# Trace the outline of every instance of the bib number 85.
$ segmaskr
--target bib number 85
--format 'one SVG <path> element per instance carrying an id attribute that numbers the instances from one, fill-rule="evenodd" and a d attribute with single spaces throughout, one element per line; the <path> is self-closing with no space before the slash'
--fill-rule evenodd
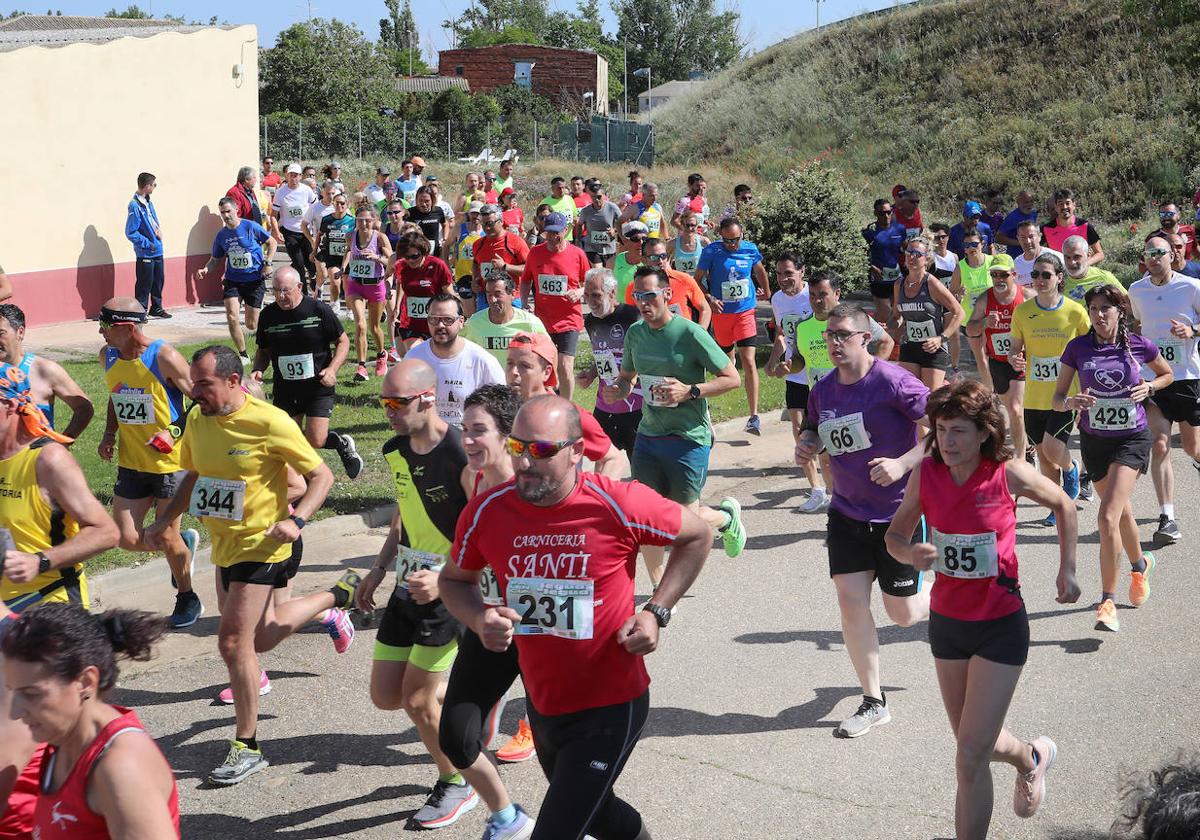
<path id="1" fill-rule="evenodd" d="M 943 566 L 950 571 L 961 571 L 967 573 L 975 571 L 977 564 L 974 545 L 960 548 L 953 545 L 946 545 L 943 552 Z"/>

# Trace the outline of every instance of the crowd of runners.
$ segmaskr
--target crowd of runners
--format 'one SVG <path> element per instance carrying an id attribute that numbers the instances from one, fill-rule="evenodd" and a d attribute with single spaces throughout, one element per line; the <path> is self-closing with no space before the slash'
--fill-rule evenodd
<path id="1" fill-rule="evenodd" d="M 269 742 L 259 740 L 259 698 L 272 689 L 258 656 L 315 621 L 344 655 L 356 635 L 352 612 L 380 612 L 368 692 L 376 708 L 406 712 L 439 773 L 413 823 L 428 830 L 451 825 L 483 802 L 485 838 L 649 838 L 642 816 L 613 789 L 649 715 L 645 662 L 715 543 L 731 558 L 748 547 L 738 499 L 705 497 L 714 432 L 708 400 L 744 388 L 748 434 L 760 435 L 757 311 L 770 307 L 765 375 L 783 378 L 796 463 L 811 487 L 796 514 L 827 514 L 827 559 L 848 657 L 864 698 L 835 734 L 855 739 L 892 720 L 871 599 L 877 584 L 888 619 L 904 628 L 924 621 L 956 747 L 955 829 L 960 840 L 987 836 L 993 801 L 991 762 L 1015 768 L 1014 813 L 1029 818 L 1041 805 L 1058 748 L 1050 737 L 1019 738 L 1005 721 L 1031 642 L 1017 559 L 1016 498 L 1043 505 L 1059 546 L 1057 601 L 1095 600 L 1094 630 L 1118 632 L 1117 604 L 1147 605 L 1156 558 L 1141 548 L 1130 499 L 1135 481 L 1149 470 L 1161 508 L 1154 545 L 1179 542 L 1170 454 L 1173 430 L 1200 471 L 1200 267 L 1191 261 L 1196 235 L 1170 203 L 1141 251 L 1145 275 L 1126 289 L 1103 267 L 1103 244 L 1064 188 L 1043 209 L 1024 191 L 1007 214 L 997 196 L 964 202 L 961 222 L 924 224 L 916 191 L 898 186 L 863 230 L 872 311 L 845 299 L 847 279 L 784 251 L 770 265 L 742 232 L 753 191 L 740 185 L 723 213 L 711 211 L 699 173 L 664 208 L 661 188 L 632 171 L 627 192 L 588 178 L 556 178 L 527 221 L 516 200 L 514 161 L 468 176 L 452 204 L 417 156 L 352 193 L 334 161 L 319 179 L 300 165 L 244 167 L 220 205 L 221 227 L 202 275 L 220 270 L 232 343 L 207 346 L 188 357 L 142 330 L 148 317 L 161 316 L 161 238 L 150 173 L 139 176 L 126 231 L 147 255 L 135 295 L 107 300 L 98 319 L 107 400 L 99 457 L 116 463 L 106 511 L 68 448 L 94 418 L 94 404 L 61 366 L 24 349 L 25 317 L 17 304 L 0 304 L 0 530 L 5 546 L 0 615 L 5 690 L 0 699 L 0 784 L 9 785 L 0 836 L 161 837 L 179 833 L 179 799 L 171 771 L 132 710 L 106 703 L 120 657 L 145 658 L 164 631 L 191 627 L 206 609 L 193 568 L 201 534 L 180 527 L 184 511 L 199 517 L 211 538 L 220 655 L 227 666 L 234 727 L 226 756 L 213 756 L 210 784 L 232 786 L 269 766 Z M 346 571 L 323 592 L 294 594 L 290 583 L 303 562 L 302 533 L 336 481 L 319 449 L 331 450 L 349 481 L 378 457 L 394 479 L 396 510 L 372 568 Z M 177 595 L 170 611 L 90 613 L 85 560 L 114 547 L 164 555 Z M 537 757 L 549 784 L 538 808 L 513 803 L 488 747 L 518 676 L 528 698 L 518 733 L 495 755 L 504 762 Z M 392 429 L 382 452 L 364 456 L 333 416 L 337 390 L 379 377 L 379 406 L 353 418 Z M 1084 594 L 1076 578 L 1079 501 L 1095 501 L 1101 589 Z M 635 610 L 634 583 L 639 555 L 653 585 L 648 602 Z M 595 386 L 593 412 L 573 400 Z M 591 362 L 576 361 L 585 332 Z M 271 265 L 280 244 L 288 264 Z"/>

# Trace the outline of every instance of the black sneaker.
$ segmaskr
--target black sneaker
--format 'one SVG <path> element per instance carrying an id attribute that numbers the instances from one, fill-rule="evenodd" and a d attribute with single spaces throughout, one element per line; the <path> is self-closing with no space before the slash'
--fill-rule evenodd
<path id="1" fill-rule="evenodd" d="M 348 478 L 355 479 L 361 473 L 364 466 L 364 460 L 357 451 L 355 442 L 352 436 L 344 433 L 339 435 L 342 441 L 342 446 L 338 453 Z"/>
<path id="2" fill-rule="evenodd" d="M 1162 547 L 1176 544 L 1181 538 L 1181 533 L 1175 521 L 1171 519 L 1165 514 L 1160 514 L 1158 526 L 1152 537 L 1153 544 L 1157 547 Z"/>
<path id="3" fill-rule="evenodd" d="M 1085 472 L 1081 471 L 1079 482 L 1079 492 L 1078 499 L 1086 501 L 1091 501 L 1094 497 L 1093 483 L 1089 475 Z"/>
<path id="4" fill-rule="evenodd" d="M 173 316 L 163 308 L 159 307 L 160 308 L 153 309 L 149 312 L 149 316 L 152 317 L 162 319 L 171 319 Z"/>
<path id="5" fill-rule="evenodd" d="M 179 592 L 176 597 L 175 609 L 169 619 L 169 623 L 173 629 L 184 629 L 195 624 L 204 611 L 203 605 L 199 597 L 193 592 Z"/>

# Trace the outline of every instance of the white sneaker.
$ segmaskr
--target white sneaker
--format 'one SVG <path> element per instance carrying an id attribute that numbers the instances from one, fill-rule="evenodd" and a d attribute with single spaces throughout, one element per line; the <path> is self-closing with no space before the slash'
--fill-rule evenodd
<path id="1" fill-rule="evenodd" d="M 807 500 L 797 508 L 797 512 L 811 514 L 820 513 L 828 510 L 830 501 L 830 498 L 824 490 L 814 490 Z"/>

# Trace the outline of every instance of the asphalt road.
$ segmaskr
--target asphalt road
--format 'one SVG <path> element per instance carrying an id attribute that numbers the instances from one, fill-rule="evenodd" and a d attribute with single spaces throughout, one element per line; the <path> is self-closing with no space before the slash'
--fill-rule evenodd
<path id="1" fill-rule="evenodd" d="M 790 433 L 772 418 L 760 439 L 725 430 L 715 450 L 709 496 L 738 495 L 751 537 L 746 554 L 735 562 L 717 549 L 648 663 L 653 676 L 651 720 L 617 788 L 642 811 L 655 838 L 952 838 L 955 754 L 922 624 L 906 630 L 889 625 L 877 601 L 883 676 L 892 709 L 893 722 L 853 741 L 833 738 L 833 727 L 858 706 L 859 690 L 841 641 L 836 603 L 823 548 L 824 517 L 794 513 L 804 481 L 790 463 Z M 224 756 L 232 728 L 232 708 L 214 704 L 226 672 L 216 651 L 214 598 L 202 587 L 209 613 L 194 629 L 166 639 L 155 662 L 127 667 L 113 701 L 135 706 L 178 773 L 185 838 L 396 838 L 437 775 L 404 713 L 374 710 L 366 693 L 374 629 L 362 630 L 348 653 L 338 657 L 323 632 L 303 632 L 262 657 L 275 689 L 263 701 L 259 736 L 272 767 L 232 789 L 211 789 L 203 778 Z M 1055 532 L 1038 524 L 1045 514 L 1024 502 L 1018 510 L 1022 585 L 1032 622 L 1033 647 L 1008 723 L 1019 736 L 1051 735 L 1060 747 L 1041 813 L 1025 822 L 1011 814 L 1012 769 L 995 765 L 996 804 L 992 838 L 1099 838 L 1119 809 L 1118 787 L 1127 772 L 1156 765 L 1180 748 L 1197 746 L 1195 644 L 1186 610 L 1195 608 L 1200 575 L 1186 540 L 1200 524 L 1196 473 L 1176 452 L 1178 517 L 1186 542 L 1159 552 L 1152 597 L 1142 609 L 1122 609 L 1120 634 L 1102 634 L 1092 629 L 1099 579 L 1095 502 L 1080 506 L 1080 605 L 1062 606 L 1054 602 L 1057 550 Z M 324 588 L 347 566 L 366 568 L 385 532 L 357 517 L 337 517 L 308 531 L 300 590 Z M 119 570 L 96 581 L 101 603 L 168 609 L 172 598 L 160 558 L 139 569 Z M 535 814 L 546 786 L 535 760 L 501 769 L 514 798 Z M 1134 505 L 1148 541 L 1156 508 L 1148 477 L 1138 483 Z M 477 839 L 487 813 L 482 805 L 440 836 Z M 508 706 L 503 731 L 513 733 L 523 705 L 519 699 Z M 638 592 L 650 591 L 643 573 Z"/>

